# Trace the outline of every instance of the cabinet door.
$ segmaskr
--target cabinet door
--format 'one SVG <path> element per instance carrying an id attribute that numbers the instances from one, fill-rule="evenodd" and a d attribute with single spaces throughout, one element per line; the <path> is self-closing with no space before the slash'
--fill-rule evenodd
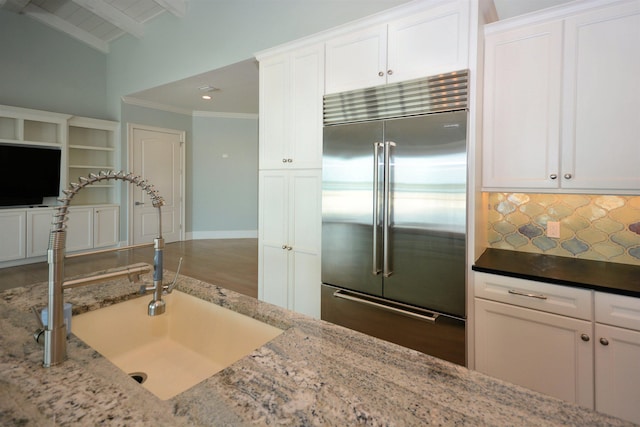
<path id="1" fill-rule="evenodd" d="M 119 227 L 119 208 L 116 206 L 107 206 L 103 207 L 96 207 L 94 210 L 94 227 L 93 246 L 96 248 L 116 245 L 119 241 L 120 228 Z"/>
<path id="2" fill-rule="evenodd" d="M 351 33 L 328 41 L 325 46 L 326 52 L 326 93 L 335 93 L 379 85 L 386 83 L 387 61 L 387 25 L 382 25 Z"/>
<path id="3" fill-rule="evenodd" d="M 320 303 L 321 283 L 320 264 L 321 206 L 321 170 L 312 171 L 297 171 L 292 174 L 289 187 L 290 201 L 289 205 L 290 212 L 288 245 L 292 248 L 289 259 L 290 265 L 289 276 L 292 292 L 289 299 L 289 307 L 296 311 L 320 319 Z"/>
<path id="4" fill-rule="evenodd" d="M 288 156 L 287 145 L 289 134 L 288 128 L 291 124 L 288 120 L 289 78 L 289 62 L 286 54 L 260 62 L 260 96 L 259 105 L 260 113 L 259 158 L 259 169 L 281 168 L 286 164 Z"/>
<path id="5" fill-rule="evenodd" d="M 640 424 L 640 332 L 596 323 L 595 328 L 595 334 L 596 410 L 609 414 Z"/>
<path id="6" fill-rule="evenodd" d="M 93 248 L 93 208 L 89 207 L 74 207 L 69 209 L 67 219 L 68 217 L 66 239 L 66 251 L 71 252 L 89 249 Z"/>
<path id="7" fill-rule="evenodd" d="M 522 188 L 526 189 L 557 188 L 559 181 L 559 150 L 562 47 L 562 22 L 551 22 L 520 29 L 487 35 L 485 41 L 485 75 L 483 125 L 483 188 Z"/>
<path id="8" fill-rule="evenodd" d="M 427 11 L 390 23 L 388 29 L 388 53 L 387 82 L 394 82 L 412 79 L 468 68 L 469 18 L 469 6 L 468 2 L 453 1 Z"/>
<path id="9" fill-rule="evenodd" d="M 0 261 L 7 261 L 25 258 L 26 226 L 26 213 L 23 209 L 22 211 L 14 211 L 0 212 L 0 240 L 3 244 L 0 244 Z"/>
<path id="10" fill-rule="evenodd" d="M 632 1 L 583 14 L 565 20 L 565 46 L 566 54 L 564 83 L 562 187 L 570 189 L 616 189 L 637 191 L 640 186 L 640 95 L 640 19 L 640 1 Z"/>
<path id="11" fill-rule="evenodd" d="M 321 170 L 299 171 L 261 171 L 260 177 L 259 238 L 259 296 L 262 300 L 302 313 L 319 318 L 320 314 L 320 243 L 321 211 L 320 206 Z"/>
<path id="12" fill-rule="evenodd" d="M 50 233 L 52 226 L 54 209 L 34 209 L 27 211 L 27 229 L 26 256 L 29 257 L 42 256 L 47 255 L 49 245 Z"/>
<path id="13" fill-rule="evenodd" d="M 564 400 L 577 403 L 588 408 L 593 408 L 593 367 L 592 322 L 561 316 L 476 298 L 475 303 L 475 315 L 476 369 L 481 372 Z"/>
<path id="14" fill-rule="evenodd" d="M 324 54 L 322 45 L 291 53 L 291 77 L 290 106 L 291 118 L 287 124 L 291 129 L 289 145 L 289 157 L 292 161 L 290 165 L 296 168 L 320 168 L 322 164 L 322 131 L 323 109 L 324 77 Z"/>
<path id="15" fill-rule="evenodd" d="M 288 171 L 261 171 L 259 175 L 259 270 L 258 296 L 262 300 L 283 307 L 288 307 L 288 267 L 287 263 L 288 253 L 287 237 L 288 231 L 287 223 L 288 219 Z"/>

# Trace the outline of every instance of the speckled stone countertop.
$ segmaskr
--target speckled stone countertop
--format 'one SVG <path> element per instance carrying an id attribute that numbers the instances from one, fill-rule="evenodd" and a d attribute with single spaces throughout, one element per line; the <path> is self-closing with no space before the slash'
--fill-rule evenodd
<path id="1" fill-rule="evenodd" d="M 102 425 L 125 426 L 150 425 L 173 426 L 191 425 L 222 426 L 266 425 L 323 426 L 369 425 L 404 426 L 432 425 L 507 426 L 623 426 L 629 423 L 509 384 L 453 364 L 325 322 L 312 319 L 197 280 L 180 277 L 177 289 L 284 329 L 284 333 L 234 364 L 177 396 L 164 401 L 157 398 L 73 335 L 68 340 L 68 361 L 48 369 L 41 367 L 43 350 L 31 336 L 37 325 L 30 306 L 45 306 L 47 291 L 46 283 L 11 289 L 0 293 L 0 425 Z M 65 301 L 73 303 L 76 314 L 136 296 L 137 286 L 122 281 L 65 290 Z"/>
<path id="2" fill-rule="evenodd" d="M 490 273 L 569 286 L 585 288 L 605 292 L 636 297 L 640 297 L 640 266 L 548 255 L 489 248 L 480 257 L 471 268 L 476 271 Z"/>

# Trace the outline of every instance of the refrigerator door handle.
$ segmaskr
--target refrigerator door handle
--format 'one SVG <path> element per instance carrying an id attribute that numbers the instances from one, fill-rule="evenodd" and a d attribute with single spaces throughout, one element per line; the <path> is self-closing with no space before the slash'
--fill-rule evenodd
<path id="1" fill-rule="evenodd" d="M 416 307 L 409 306 L 404 304 L 374 297 L 374 296 L 360 294 L 356 292 L 343 290 L 338 290 L 333 293 L 334 298 L 335 297 L 348 300 L 372 306 L 384 310 L 389 311 L 420 320 L 435 323 L 440 315 L 440 314 Z"/>
<path id="2" fill-rule="evenodd" d="M 373 232 L 372 247 L 373 245 L 372 252 L 373 259 L 372 266 L 372 274 L 376 276 L 381 273 L 378 262 L 378 233 L 379 211 L 379 202 L 378 198 L 379 192 L 379 174 L 378 170 L 379 166 L 379 148 L 384 146 L 378 142 L 374 142 L 373 145 L 373 216 L 373 224 L 372 228 Z"/>
<path id="3" fill-rule="evenodd" d="M 383 204 L 383 277 L 390 277 L 393 273 L 391 269 L 389 255 L 389 234 L 391 210 L 391 192 L 390 171 L 391 147 L 395 147 L 396 143 L 387 140 L 384 144 L 384 162 L 383 193 L 384 193 Z"/>

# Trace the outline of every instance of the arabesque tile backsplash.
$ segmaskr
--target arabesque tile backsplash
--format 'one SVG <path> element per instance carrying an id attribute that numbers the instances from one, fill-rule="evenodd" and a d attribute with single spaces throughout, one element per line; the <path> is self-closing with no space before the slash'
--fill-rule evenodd
<path id="1" fill-rule="evenodd" d="M 627 264 L 640 265 L 640 196 L 614 196 L 590 195 L 500 193 L 488 193 L 488 245 L 493 248 L 614 262 Z M 560 221 L 560 238 L 546 237 L 547 221 Z"/>

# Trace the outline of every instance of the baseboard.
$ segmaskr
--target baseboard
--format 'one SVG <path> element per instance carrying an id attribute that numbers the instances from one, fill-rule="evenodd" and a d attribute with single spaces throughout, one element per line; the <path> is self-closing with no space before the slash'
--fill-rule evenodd
<path id="1" fill-rule="evenodd" d="M 258 230 L 230 230 L 228 231 L 204 231 L 186 232 L 186 240 L 213 239 L 230 239 L 253 238 L 258 238 Z"/>

